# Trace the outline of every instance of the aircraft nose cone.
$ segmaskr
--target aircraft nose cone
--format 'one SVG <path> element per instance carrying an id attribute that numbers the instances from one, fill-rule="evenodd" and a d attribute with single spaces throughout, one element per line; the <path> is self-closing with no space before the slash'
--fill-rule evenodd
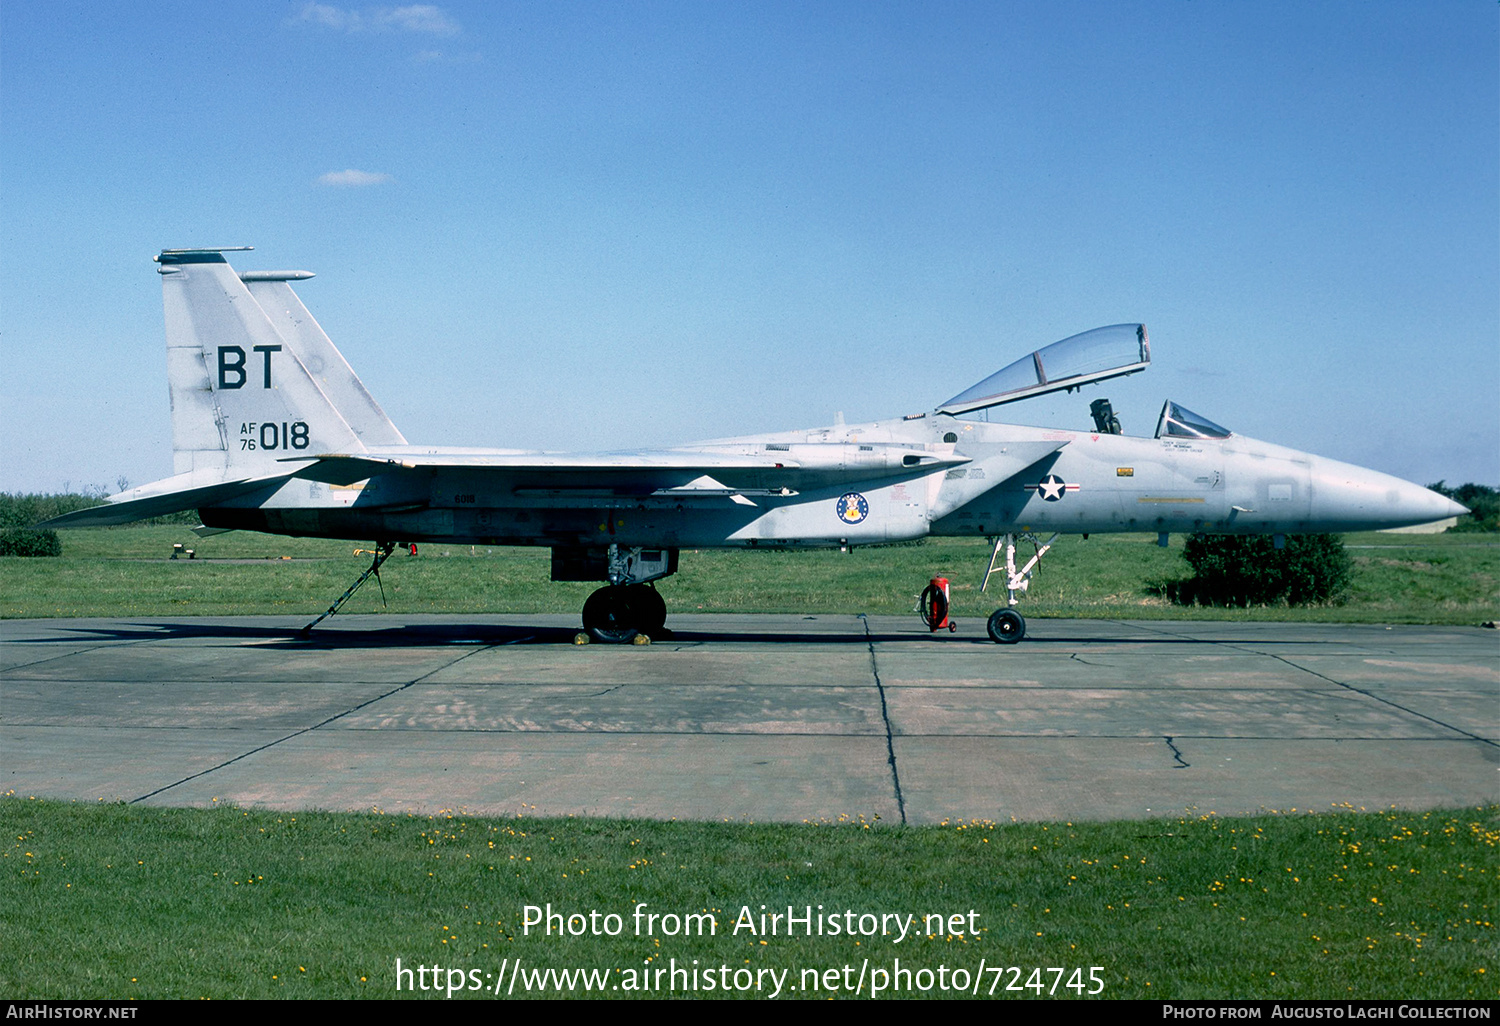
<path id="1" fill-rule="evenodd" d="M 1318 460 L 1313 470 L 1313 513 L 1315 519 L 1344 522 L 1361 529 L 1378 529 L 1426 524 L 1469 513 L 1467 508 L 1432 490 L 1376 471 L 1328 460 Z"/>
<path id="2" fill-rule="evenodd" d="M 1470 513 L 1469 509 L 1461 504 L 1429 489 L 1420 488 L 1424 511 L 1438 510 L 1428 522 L 1458 517 Z M 1418 489 L 1418 486 L 1408 484 L 1407 488 Z"/>

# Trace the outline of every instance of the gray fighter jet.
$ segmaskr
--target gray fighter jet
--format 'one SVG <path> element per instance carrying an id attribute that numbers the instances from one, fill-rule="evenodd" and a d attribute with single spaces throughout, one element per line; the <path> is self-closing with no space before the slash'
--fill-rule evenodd
<path id="1" fill-rule="evenodd" d="M 927 412 L 886 420 L 632 452 L 561 453 L 414 446 L 405 440 L 288 284 L 313 276 L 305 271 L 234 271 L 225 249 L 164 250 L 156 259 L 163 284 L 175 476 L 111 496 L 106 505 L 54 518 L 47 527 L 114 525 L 188 509 L 198 509 L 205 529 L 243 529 L 287 535 L 376 540 L 380 549 L 364 580 L 398 544 L 446 543 L 550 546 L 553 581 L 606 581 L 583 605 L 583 627 L 598 641 L 623 642 L 664 629 L 665 606 L 653 583 L 676 572 L 680 549 L 848 547 L 937 536 L 976 536 L 996 539 L 985 580 L 1002 573 L 1010 601 L 990 617 L 989 634 L 997 643 L 1020 641 L 1026 624 L 1013 607 L 1045 551 L 1060 533 L 1194 532 L 1277 535 L 1379 529 L 1432 522 L 1468 512 L 1442 495 L 1387 475 L 1238 435 L 1176 403 L 1165 402 L 1153 438 L 1123 436 L 1106 400 L 1093 402 L 1095 431 L 1072 431 L 991 423 L 968 416 L 1010 402 L 1139 372 L 1151 362 L 1145 325 L 1124 324 L 1094 329 L 1037 350 Z M 1016 540 L 1033 541 L 1037 556 L 1017 567 Z"/>

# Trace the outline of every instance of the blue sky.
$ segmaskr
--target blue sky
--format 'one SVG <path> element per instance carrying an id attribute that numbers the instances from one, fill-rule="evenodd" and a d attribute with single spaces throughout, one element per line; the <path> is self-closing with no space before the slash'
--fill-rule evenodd
<path id="1" fill-rule="evenodd" d="M 160 292 L 151 257 L 163 247 L 254 244 L 235 266 L 315 270 L 298 292 L 412 442 L 559 449 L 615 449 L 886 417 L 927 409 L 1035 347 L 1101 324 L 1145 321 L 1156 361 L 1148 372 L 1083 394 L 1010 408 L 1009 420 L 1085 428 L 1090 398 L 1112 397 L 1128 433 L 1149 433 L 1167 396 L 1239 432 L 1419 480 L 1500 482 L 1500 16 L 1494 2 L 781 4 L 580 3 L 381 5 L 143 3 L 6 4 L 0 16 L 0 491 L 42 491 L 167 477 L 171 467 Z"/>

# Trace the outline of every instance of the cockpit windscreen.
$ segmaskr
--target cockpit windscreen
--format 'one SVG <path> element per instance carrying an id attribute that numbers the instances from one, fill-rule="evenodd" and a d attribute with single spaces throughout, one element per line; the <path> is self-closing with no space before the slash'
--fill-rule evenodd
<path id="1" fill-rule="evenodd" d="M 1165 437 L 1218 439 L 1230 437 L 1231 431 L 1169 400 L 1164 405 L 1158 424 L 1155 437 L 1159 439 Z"/>

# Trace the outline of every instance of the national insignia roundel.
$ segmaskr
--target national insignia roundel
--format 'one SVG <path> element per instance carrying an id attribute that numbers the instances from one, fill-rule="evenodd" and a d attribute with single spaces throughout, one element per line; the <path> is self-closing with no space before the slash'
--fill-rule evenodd
<path id="1" fill-rule="evenodd" d="M 1067 489 L 1065 482 L 1055 474 L 1048 474 L 1037 487 L 1038 492 L 1045 501 L 1057 501 L 1062 499 Z"/>

